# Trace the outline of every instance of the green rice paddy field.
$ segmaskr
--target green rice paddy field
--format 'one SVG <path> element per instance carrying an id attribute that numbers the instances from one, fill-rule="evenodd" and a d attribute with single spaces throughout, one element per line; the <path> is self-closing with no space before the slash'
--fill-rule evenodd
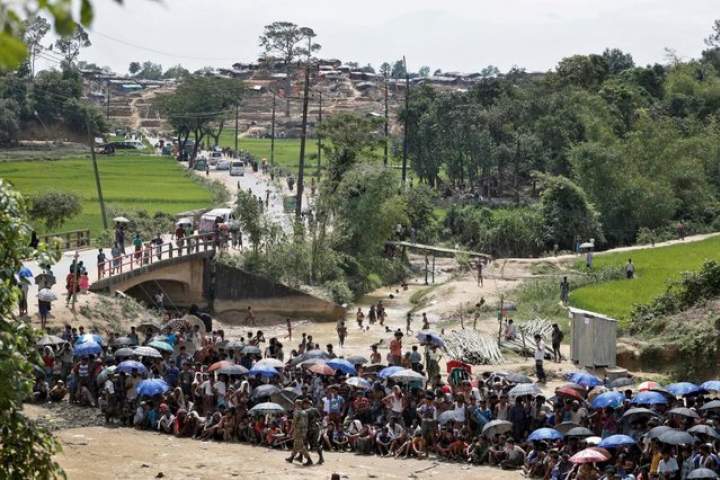
<path id="1" fill-rule="evenodd" d="M 152 214 L 157 211 L 175 213 L 211 206 L 212 196 L 210 191 L 190 178 L 183 167 L 169 157 L 161 157 L 124 153 L 111 157 L 99 156 L 98 161 L 103 193 L 106 205 L 131 210 L 146 210 Z M 0 162 L 0 178 L 9 181 L 25 196 L 53 190 L 77 193 L 81 197 L 83 208 L 82 213 L 66 222 L 59 230 L 66 231 L 89 228 L 93 237 L 103 229 L 91 160 L 88 156 L 54 160 Z M 43 225 L 35 225 L 38 232 L 44 233 Z"/>
<path id="2" fill-rule="evenodd" d="M 652 248 L 594 256 L 594 268 L 609 266 L 624 266 L 630 257 L 635 265 L 635 280 L 618 280 L 591 285 L 572 291 L 570 295 L 570 304 L 576 307 L 605 314 L 623 321 L 628 320 L 634 304 L 648 303 L 666 290 L 669 281 L 680 279 L 683 272 L 696 271 L 707 260 L 720 260 L 720 236 L 715 236 L 701 241 L 676 244 L 671 246 Z"/>

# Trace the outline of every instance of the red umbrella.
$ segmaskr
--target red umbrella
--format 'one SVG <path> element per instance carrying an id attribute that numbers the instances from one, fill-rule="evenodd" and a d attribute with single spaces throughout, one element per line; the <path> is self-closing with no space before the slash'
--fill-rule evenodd
<path id="1" fill-rule="evenodd" d="M 610 457 L 598 450 L 593 448 L 587 448 L 577 453 L 570 458 L 571 462 L 576 464 L 591 463 L 598 463 L 607 461 Z"/>
<path id="2" fill-rule="evenodd" d="M 647 381 L 640 383 L 638 386 L 638 391 L 647 391 L 658 388 L 659 384 L 653 381 Z"/>
<path id="3" fill-rule="evenodd" d="M 321 363 L 317 363 L 310 366 L 308 370 L 314 373 L 321 375 L 331 376 L 335 374 L 335 370 L 334 370 L 326 364 Z"/>
<path id="4" fill-rule="evenodd" d="M 208 368 L 208 372 L 213 372 L 222 368 L 229 367 L 235 364 L 231 361 L 226 360 L 222 360 L 214 363 Z"/>
<path id="5" fill-rule="evenodd" d="M 559 388 L 555 390 L 556 395 L 569 397 L 578 400 L 583 400 L 583 396 L 576 390 L 568 386 L 564 386 Z"/>

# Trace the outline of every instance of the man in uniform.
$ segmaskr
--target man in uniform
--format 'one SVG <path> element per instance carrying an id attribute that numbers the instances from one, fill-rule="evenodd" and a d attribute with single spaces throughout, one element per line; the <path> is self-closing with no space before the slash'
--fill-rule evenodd
<path id="1" fill-rule="evenodd" d="M 320 426 L 322 421 L 322 416 L 319 410 L 313 406 L 311 401 L 308 397 L 303 400 L 303 409 L 307 415 L 308 431 L 307 437 L 309 448 L 317 452 L 319 456 L 317 463 L 319 465 L 324 463 L 323 452 L 323 443 L 321 437 L 321 430 Z"/>
<path id="2" fill-rule="evenodd" d="M 308 415 L 303 409 L 303 403 L 301 399 L 296 399 L 292 423 L 293 446 L 290 457 L 285 460 L 291 464 L 295 459 L 296 454 L 299 454 L 299 458 L 300 462 L 304 456 L 306 459 L 304 465 L 308 466 L 313 464 L 313 463 L 305 446 L 305 443 L 308 431 Z"/>

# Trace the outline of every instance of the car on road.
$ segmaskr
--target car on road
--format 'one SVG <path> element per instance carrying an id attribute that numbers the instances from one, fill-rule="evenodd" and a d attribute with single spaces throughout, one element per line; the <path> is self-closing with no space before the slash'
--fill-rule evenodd
<path id="1" fill-rule="evenodd" d="M 199 233 L 208 233 L 213 232 L 215 223 L 228 224 L 235 219 L 233 211 L 231 208 L 219 208 L 208 211 L 200 217 L 199 229 Z"/>
<path id="2" fill-rule="evenodd" d="M 216 166 L 216 170 L 230 170 L 231 166 L 231 161 L 226 159 L 222 159 L 217 162 Z"/>
<path id="3" fill-rule="evenodd" d="M 245 162 L 241 160 L 233 160 L 230 165 L 229 172 L 230 176 L 244 176 L 245 170 Z"/>
<path id="4" fill-rule="evenodd" d="M 224 155 L 221 151 L 212 151 L 208 156 L 208 163 L 212 166 L 216 165 L 219 161 L 223 159 Z"/>

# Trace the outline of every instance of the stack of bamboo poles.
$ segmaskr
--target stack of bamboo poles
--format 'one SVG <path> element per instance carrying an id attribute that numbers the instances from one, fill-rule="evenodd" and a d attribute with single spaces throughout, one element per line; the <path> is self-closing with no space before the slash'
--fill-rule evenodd
<path id="1" fill-rule="evenodd" d="M 451 332 L 443 337 L 446 347 L 447 352 L 452 358 L 461 360 L 472 365 L 499 364 L 503 362 L 503 358 L 495 338 L 482 334 L 475 330 L 460 330 Z"/>

